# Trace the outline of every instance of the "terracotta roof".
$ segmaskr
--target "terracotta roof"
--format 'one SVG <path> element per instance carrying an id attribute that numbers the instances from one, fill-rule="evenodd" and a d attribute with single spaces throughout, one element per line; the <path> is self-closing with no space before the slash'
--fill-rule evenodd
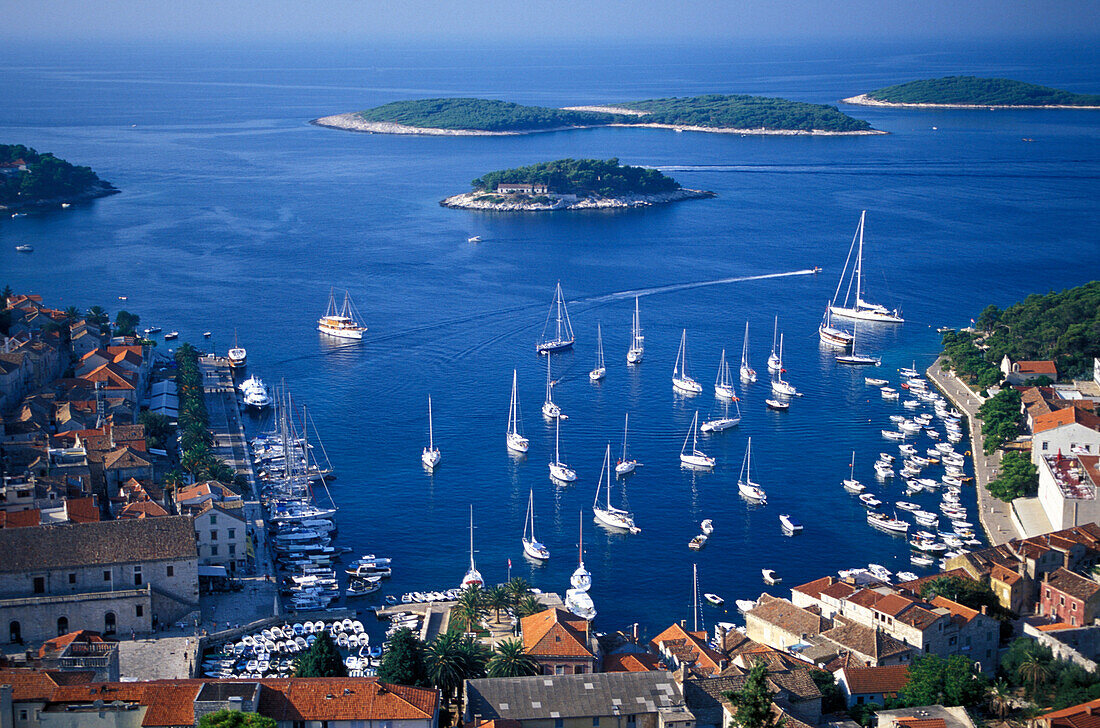
<path id="1" fill-rule="evenodd" d="M 1068 728 L 1086 728 L 1086 723 L 1078 722 L 1081 718 L 1090 717 L 1095 718 L 1100 712 L 1100 699 L 1091 701 L 1038 715 L 1038 720 L 1046 723 L 1051 726 L 1064 726 Z"/>
<path id="2" fill-rule="evenodd" d="M 1090 579 L 1083 577 L 1060 566 L 1056 571 L 1052 572 L 1047 578 L 1046 584 L 1051 587 L 1067 595 L 1086 601 L 1095 597 L 1100 590 L 1100 584 Z"/>
<path id="3" fill-rule="evenodd" d="M 206 481 L 184 487 L 177 492 L 176 498 L 177 502 L 183 502 L 207 496 L 208 495 L 218 499 L 240 499 L 241 496 L 225 485 L 217 481 Z"/>
<path id="4" fill-rule="evenodd" d="M 1033 420 L 1032 430 L 1035 435 L 1045 431 L 1073 423 L 1079 424 L 1091 429 L 1100 431 L 1100 417 L 1088 411 L 1075 407 L 1070 407 L 1062 409 L 1057 409 L 1051 412 L 1036 416 Z"/>
<path id="5" fill-rule="evenodd" d="M 833 576 L 826 576 L 801 585 L 791 588 L 792 593 L 797 591 L 815 599 L 819 599 L 823 591 L 834 584 L 835 580 Z"/>
<path id="6" fill-rule="evenodd" d="M 161 517 L 169 515 L 167 511 L 158 504 L 152 501 L 139 501 L 125 505 L 119 514 L 119 518 L 136 518 Z"/>
<path id="7" fill-rule="evenodd" d="M 931 718 L 923 719 L 906 717 L 904 718 L 898 718 L 895 723 L 906 728 L 946 728 L 946 721 L 942 718 Z"/>
<path id="8" fill-rule="evenodd" d="M 874 607 L 886 594 L 869 588 L 865 588 L 854 593 L 847 598 L 847 602 L 868 608 Z"/>
<path id="9" fill-rule="evenodd" d="M 851 694 L 896 694 L 904 688 L 908 680 L 909 669 L 907 665 L 894 665 L 874 667 L 846 667 L 842 669 Z"/>
<path id="10" fill-rule="evenodd" d="M 766 622 L 794 635 L 803 636 L 816 635 L 828 628 L 829 622 L 819 614 L 796 606 L 787 600 L 763 594 L 754 609 L 747 613 L 753 618 Z"/>
<path id="11" fill-rule="evenodd" d="M 83 498 L 70 498 L 64 500 L 65 513 L 68 521 L 75 523 L 88 523 L 100 521 L 100 511 L 98 506 L 94 497 L 85 497 Z"/>
<path id="12" fill-rule="evenodd" d="M 12 698 L 16 701 L 35 701 L 40 702 L 46 700 L 59 685 L 55 677 L 58 673 L 54 671 L 50 671 L 34 669 L 12 669 L 6 670 L 0 669 L 0 684 L 12 684 Z"/>
<path id="13" fill-rule="evenodd" d="M 1038 360 L 1036 361 L 1021 361 L 1015 362 L 1014 370 L 1018 367 L 1019 373 L 1034 374 L 1045 374 L 1057 378 L 1057 369 L 1055 363 L 1049 360 Z"/>
<path id="14" fill-rule="evenodd" d="M 894 617 L 915 604 L 913 600 L 899 594 L 893 593 L 884 596 L 876 602 L 874 606 L 875 610 L 884 614 Z"/>
<path id="15" fill-rule="evenodd" d="M 882 660 L 901 655 L 910 651 L 910 647 L 887 634 L 854 622 L 839 624 L 821 635 L 841 647 L 877 660 Z"/>
<path id="16" fill-rule="evenodd" d="M 99 633 L 87 630 L 78 630 L 50 639 L 43 643 L 39 650 L 39 657 L 41 658 L 53 653 L 58 653 L 74 642 L 99 643 L 104 643 Z"/>
<path id="17" fill-rule="evenodd" d="M 525 652 L 534 657 L 547 656 L 557 656 L 595 658 L 587 646 L 587 633 L 588 623 L 563 609 L 554 607 L 521 619 L 521 630 Z"/>
<path id="18" fill-rule="evenodd" d="M 648 653 L 618 653 L 604 656 L 602 662 L 602 672 L 633 672 L 650 671 L 663 669 L 661 657 Z"/>
<path id="19" fill-rule="evenodd" d="M 821 591 L 821 595 L 831 597 L 837 599 L 844 599 L 856 592 L 856 588 L 852 585 L 846 582 L 838 581 L 827 588 Z"/>
<path id="20" fill-rule="evenodd" d="M 1063 622 L 1038 625 L 1036 628 L 1040 631 L 1050 632 L 1066 630 L 1067 629 L 1080 629 L 1080 626 L 1076 626 Z"/>
<path id="21" fill-rule="evenodd" d="M 128 445 L 107 454 L 104 458 L 103 464 L 105 469 L 126 469 L 148 467 L 151 465 L 150 461 L 146 460 L 135 453 Z"/>
<path id="22" fill-rule="evenodd" d="M 31 527 L 35 527 L 40 525 L 40 510 L 36 508 L 19 511 L 0 511 L 0 528 L 9 529 Z"/>
<path id="23" fill-rule="evenodd" d="M 682 663 L 691 665 L 708 673 L 716 673 L 722 669 L 723 656 L 708 646 L 706 632 L 692 632 L 687 630 L 679 624 L 673 624 L 664 630 L 651 640 L 650 645 L 655 650 L 669 653 Z"/>
<path id="24" fill-rule="evenodd" d="M 132 390 L 136 387 L 132 381 L 133 376 L 131 372 L 118 366 L 112 362 L 108 362 L 83 375 L 78 378 L 91 382 L 97 382 L 102 381 L 106 383 L 106 389 L 112 389 Z"/>

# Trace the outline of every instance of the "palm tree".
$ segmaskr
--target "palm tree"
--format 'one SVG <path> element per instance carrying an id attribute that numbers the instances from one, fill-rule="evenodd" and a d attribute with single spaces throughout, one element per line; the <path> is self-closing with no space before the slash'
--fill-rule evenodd
<path id="1" fill-rule="evenodd" d="M 527 595 L 521 599 L 515 608 L 516 616 L 520 618 L 525 617 L 545 610 L 545 606 L 533 595 Z"/>
<path id="2" fill-rule="evenodd" d="M 496 621 L 500 622 L 500 613 L 502 609 L 506 609 L 512 606 L 513 602 L 512 597 L 506 586 L 498 585 L 487 591 L 485 595 L 485 603 L 491 608 L 495 610 L 496 616 Z"/>
<path id="3" fill-rule="evenodd" d="M 473 631 L 485 615 L 484 592 L 478 587 L 471 587 L 464 590 L 451 610 L 450 617 L 457 624 L 463 626 L 465 631 Z"/>
<path id="4" fill-rule="evenodd" d="M 477 646 L 475 642 L 455 631 L 448 631 L 441 634 L 427 646 L 425 653 L 425 663 L 428 676 L 434 686 L 441 691 L 445 701 L 449 702 L 457 697 L 460 702 L 461 688 L 464 680 L 479 675 L 473 658 L 476 651 L 470 645 Z M 461 705 L 457 714 L 461 715 Z"/>
<path id="5" fill-rule="evenodd" d="M 76 306 L 68 306 L 64 311 L 65 316 L 68 322 L 73 323 L 81 319 L 81 314 L 79 310 Z"/>
<path id="6" fill-rule="evenodd" d="M 1019 678 L 1023 681 L 1031 684 L 1031 697 L 1034 701 L 1038 699 L 1038 685 L 1046 683 L 1050 676 L 1050 669 L 1036 654 L 1028 654 L 1026 658 L 1019 666 L 1017 672 Z"/>
<path id="7" fill-rule="evenodd" d="M 989 688 L 987 694 L 987 699 L 990 711 L 1003 721 L 1006 714 L 1011 707 L 1010 688 L 1007 682 L 1003 679 L 998 679 Z"/>
<path id="8" fill-rule="evenodd" d="M 105 327 L 110 323 L 109 314 L 101 306 L 93 305 L 87 311 L 87 319 L 101 328 Z"/>
<path id="9" fill-rule="evenodd" d="M 518 639 L 502 640 L 498 643 L 493 655 L 488 661 L 487 670 L 489 677 L 518 677 L 535 675 L 539 673 L 541 666 L 526 653 L 522 641 Z"/>
<path id="10" fill-rule="evenodd" d="M 513 577 L 505 586 L 512 599 L 513 606 L 518 605 L 520 601 L 531 593 L 530 586 L 526 580 L 521 577 Z"/>

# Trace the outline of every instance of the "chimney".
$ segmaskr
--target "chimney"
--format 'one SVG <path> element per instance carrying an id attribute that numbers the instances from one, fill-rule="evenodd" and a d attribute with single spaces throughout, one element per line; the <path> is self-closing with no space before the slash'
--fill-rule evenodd
<path id="1" fill-rule="evenodd" d="M 638 644 L 639 638 L 639 623 L 635 622 L 632 626 L 632 636 L 634 644 Z"/>
<path id="2" fill-rule="evenodd" d="M 981 605 L 981 614 L 986 615 L 988 614 L 988 610 L 987 605 L 982 604 L 984 605 Z"/>
<path id="3" fill-rule="evenodd" d="M 243 698 L 240 696 L 230 696 L 228 699 L 228 710 L 232 711 L 241 712 L 243 709 Z"/>

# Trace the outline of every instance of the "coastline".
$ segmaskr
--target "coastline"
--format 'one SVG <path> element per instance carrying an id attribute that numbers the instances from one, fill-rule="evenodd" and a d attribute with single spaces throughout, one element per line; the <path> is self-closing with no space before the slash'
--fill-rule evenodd
<path id="1" fill-rule="evenodd" d="M 472 192 L 451 196 L 439 202 L 441 206 L 456 209 L 514 212 L 541 212 L 563 210 L 609 209 L 623 209 L 645 207 L 685 200 L 717 197 L 714 192 L 681 188 L 672 192 L 646 195 L 632 195 L 610 198 L 582 198 L 573 200 L 559 198 L 550 203 L 535 203 L 529 200 L 506 200 L 502 202 L 484 201 L 475 199 L 488 193 L 483 192 Z"/>
<path id="2" fill-rule="evenodd" d="M 309 123 L 316 126 L 363 133 L 407 135 L 448 136 L 513 136 L 574 130 L 613 127 L 670 129 L 681 132 L 686 131 L 723 134 L 779 136 L 859 136 L 884 135 L 890 132 L 878 130 L 842 131 L 812 130 L 793 130 L 758 128 L 726 128 L 671 124 L 649 123 L 614 123 L 590 125 L 555 127 L 518 131 L 490 131 L 463 129 L 449 129 L 418 127 L 388 122 L 370 122 L 359 118 L 357 113 L 351 112 L 312 119 Z M 616 107 L 568 107 L 573 110 L 597 110 L 604 111 Z M 646 114 L 633 111 L 633 115 L 642 116 Z"/>
<path id="3" fill-rule="evenodd" d="M 28 210 L 36 210 L 59 207 L 64 203 L 72 203 L 85 202 L 122 192 L 109 183 L 101 180 L 99 183 L 78 194 L 62 197 L 34 200 L 12 205 L 0 205 L 0 212 L 16 212 Z"/>
<path id="4" fill-rule="evenodd" d="M 843 104 L 866 106 L 894 108 L 933 109 L 957 109 L 980 110 L 996 109 L 1000 110 L 1023 109 L 1070 109 L 1099 110 L 1100 106 L 1052 105 L 998 105 L 978 104 L 924 103 L 887 102 L 869 98 L 866 93 L 840 100 Z"/>

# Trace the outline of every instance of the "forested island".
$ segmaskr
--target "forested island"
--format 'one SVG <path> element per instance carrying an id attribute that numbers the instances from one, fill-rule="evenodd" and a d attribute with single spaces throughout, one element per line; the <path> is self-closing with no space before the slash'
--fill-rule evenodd
<path id="1" fill-rule="evenodd" d="M 55 205 L 113 194 L 119 191 L 98 177 L 89 167 L 74 165 L 49 153 L 39 153 L 35 149 L 22 145 L 0 145 L 0 205 L 6 209 L 17 209 Z"/>
<path id="2" fill-rule="evenodd" d="M 694 97 L 653 99 L 606 106 L 581 106 L 562 108 L 528 106 L 497 100 L 466 98 L 423 99 L 394 102 L 360 112 L 336 115 L 313 120 L 315 125 L 374 133 L 459 135 L 510 135 L 573 129 L 615 126 L 661 128 L 689 131 L 750 134 L 819 135 L 882 134 L 865 121 L 852 118 L 833 106 L 754 96 L 714 94 Z"/>
<path id="3" fill-rule="evenodd" d="M 937 79 L 919 80 L 883 88 L 842 100 L 850 104 L 906 107 L 991 108 L 1100 108 L 1100 95 L 1075 93 L 1009 79 L 966 76 L 953 76 Z"/>
<path id="4" fill-rule="evenodd" d="M 688 199 L 696 199 L 715 196 L 713 192 L 685 189 L 673 179 L 654 169 L 619 164 L 619 159 L 564 159 L 527 166 L 490 172 L 472 181 L 473 191 L 447 198 L 439 203 L 446 207 L 469 209 L 515 211 L 537 211 L 640 207 Z"/>

